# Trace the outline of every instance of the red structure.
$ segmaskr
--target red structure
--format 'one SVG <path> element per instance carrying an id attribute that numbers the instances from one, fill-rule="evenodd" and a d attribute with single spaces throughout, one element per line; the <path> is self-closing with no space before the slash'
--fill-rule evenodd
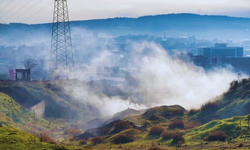
<path id="1" fill-rule="evenodd" d="M 9 78 L 10 80 L 14 80 L 14 70 L 12 69 L 10 70 L 9 71 Z"/>

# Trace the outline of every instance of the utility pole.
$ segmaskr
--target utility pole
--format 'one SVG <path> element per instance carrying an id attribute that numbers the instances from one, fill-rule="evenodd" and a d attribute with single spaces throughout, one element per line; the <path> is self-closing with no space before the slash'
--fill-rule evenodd
<path id="1" fill-rule="evenodd" d="M 54 0 L 54 12 L 53 16 L 52 35 L 51 45 L 50 62 L 50 78 L 55 79 L 65 78 L 66 77 L 68 79 L 70 73 L 73 72 L 74 68 L 74 60 L 72 46 L 71 35 L 68 10 L 67 1 L 68 0 Z"/>

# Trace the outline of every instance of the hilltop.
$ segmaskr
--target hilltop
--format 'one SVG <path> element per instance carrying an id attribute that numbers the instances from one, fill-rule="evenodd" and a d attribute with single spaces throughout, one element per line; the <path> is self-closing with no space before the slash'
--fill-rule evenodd
<path id="1" fill-rule="evenodd" d="M 241 18 L 225 16 L 208 15 L 186 14 L 164 14 L 162 15 L 148 16 L 144 16 L 136 18 L 115 18 L 101 19 L 78 21 L 70 21 L 72 30 L 77 29 L 82 29 L 91 30 L 97 32 L 106 32 L 113 36 L 117 36 L 131 34 L 152 34 L 163 35 L 163 33 L 166 33 L 168 37 L 174 37 L 184 35 L 194 36 L 206 38 L 219 38 L 228 37 L 228 36 L 232 39 L 237 38 L 241 38 L 243 39 L 249 37 L 247 31 L 250 26 L 250 18 Z M 22 35 L 22 38 L 29 38 L 30 35 L 42 37 L 49 37 L 51 32 L 52 25 L 51 23 L 41 24 L 34 24 L 30 25 L 28 24 L 12 23 L 10 24 L 0 24 L 1 29 L 0 34 L 6 33 L 5 38 L 11 37 L 15 39 Z M 216 32 L 216 37 L 214 36 Z M 234 35 L 233 37 L 230 35 Z"/>

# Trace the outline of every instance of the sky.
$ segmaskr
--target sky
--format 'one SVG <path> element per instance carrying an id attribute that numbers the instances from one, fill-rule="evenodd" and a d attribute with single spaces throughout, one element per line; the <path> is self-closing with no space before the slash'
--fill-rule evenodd
<path id="1" fill-rule="evenodd" d="M 78 20 L 101 19 L 119 17 L 136 17 L 148 15 L 166 14 L 173 13 L 193 13 L 197 14 L 220 15 L 224 15 L 240 17 L 250 17 L 250 0 L 68 0 L 68 6 L 69 10 L 70 20 Z M 53 17 L 53 0 L 0 0 L 0 23 L 18 22 L 32 24 L 52 22 Z"/>

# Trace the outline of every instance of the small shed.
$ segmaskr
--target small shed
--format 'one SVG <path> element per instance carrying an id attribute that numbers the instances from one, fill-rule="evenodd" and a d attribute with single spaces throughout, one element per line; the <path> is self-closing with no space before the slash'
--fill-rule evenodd
<path id="1" fill-rule="evenodd" d="M 16 73 L 16 81 L 30 81 L 31 80 L 30 75 L 31 69 L 15 69 Z"/>

